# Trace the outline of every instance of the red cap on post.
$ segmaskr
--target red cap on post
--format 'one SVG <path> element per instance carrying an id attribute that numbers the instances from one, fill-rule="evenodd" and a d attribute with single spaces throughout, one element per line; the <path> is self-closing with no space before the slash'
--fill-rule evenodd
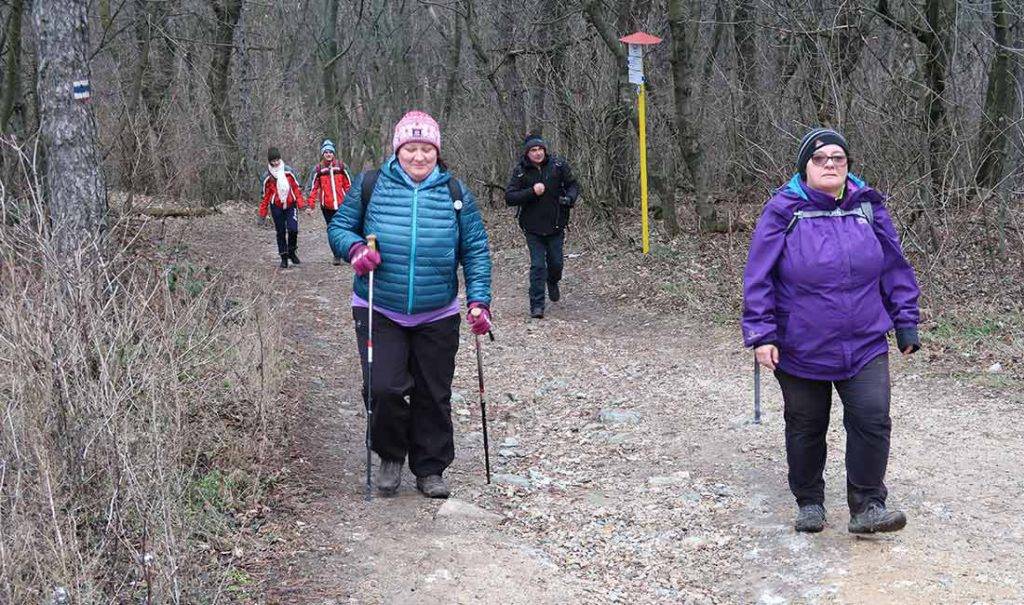
<path id="1" fill-rule="evenodd" d="M 640 45 L 653 45 L 662 42 L 662 39 L 658 37 L 644 32 L 639 31 L 632 34 L 620 38 L 620 42 L 627 44 Z"/>

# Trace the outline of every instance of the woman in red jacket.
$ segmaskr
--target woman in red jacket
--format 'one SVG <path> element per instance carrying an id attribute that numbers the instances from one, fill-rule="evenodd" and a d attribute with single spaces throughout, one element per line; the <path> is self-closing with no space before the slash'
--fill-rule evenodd
<path id="1" fill-rule="evenodd" d="M 326 224 L 330 225 L 332 218 L 340 207 L 347 192 L 351 185 L 350 177 L 343 163 L 336 158 L 336 147 L 330 139 L 325 139 L 320 147 L 321 161 L 310 170 L 310 191 L 307 199 L 310 209 L 314 208 L 317 202 L 321 203 L 321 208 Z M 341 259 L 335 255 L 333 265 L 341 265 Z"/>
<path id="2" fill-rule="evenodd" d="M 259 217 L 266 218 L 269 209 L 272 214 L 277 234 L 278 253 L 281 259 L 280 265 L 282 269 L 288 268 L 289 259 L 293 264 L 301 264 L 296 254 L 298 229 L 297 218 L 297 209 L 306 207 L 300 188 L 291 168 L 283 163 L 278 148 L 271 147 L 268 151 L 268 166 L 262 177 L 263 198 L 259 208 Z"/>

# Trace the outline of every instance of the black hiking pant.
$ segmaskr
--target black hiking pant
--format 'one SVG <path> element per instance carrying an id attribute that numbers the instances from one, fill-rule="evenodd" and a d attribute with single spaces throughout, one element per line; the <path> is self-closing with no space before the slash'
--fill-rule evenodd
<path id="1" fill-rule="evenodd" d="M 529 278 L 529 294 L 531 310 L 545 308 L 545 284 L 558 284 L 562 277 L 564 262 L 563 256 L 564 230 L 551 235 L 541 235 L 525 232 L 531 262 Z"/>
<path id="2" fill-rule="evenodd" d="M 293 206 L 287 209 L 283 209 L 271 204 L 271 212 L 276 230 L 278 251 L 279 255 L 284 256 L 296 252 L 297 248 L 298 225 L 297 220 L 297 209 Z"/>
<path id="3" fill-rule="evenodd" d="M 790 488 L 799 506 L 824 503 L 824 482 L 823 475 L 826 459 L 826 435 L 829 423 L 833 385 L 838 393 L 843 405 L 843 422 L 847 435 L 846 461 L 848 505 L 852 514 L 861 513 L 872 501 L 884 505 L 887 495 L 884 479 L 890 450 L 890 384 L 888 354 L 883 354 L 872 360 L 854 377 L 842 381 L 811 380 L 798 377 L 776 370 L 775 374 L 780 384 L 784 400 L 785 436 Z"/>
<path id="4" fill-rule="evenodd" d="M 460 315 L 456 315 L 413 327 L 404 327 L 375 312 L 373 319 L 372 418 L 371 435 L 373 449 L 383 460 L 400 461 L 408 457 L 410 469 L 417 478 L 440 474 L 453 462 L 455 453 L 451 409 L 451 389 L 459 340 Z M 368 308 L 353 307 L 353 314 L 363 373 L 363 398 L 366 405 Z"/>
<path id="5" fill-rule="evenodd" d="M 326 224 L 329 228 L 331 222 L 334 216 L 338 210 L 330 209 L 324 206 L 321 206 L 322 213 Z M 334 258 L 336 259 L 341 258 L 336 256 Z"/>

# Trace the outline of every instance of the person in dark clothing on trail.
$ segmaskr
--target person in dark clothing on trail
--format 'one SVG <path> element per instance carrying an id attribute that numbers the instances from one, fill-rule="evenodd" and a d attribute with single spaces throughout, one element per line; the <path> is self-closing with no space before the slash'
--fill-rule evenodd
<path id="1" fill-rule="evenodd" d="M 797 174 L 768 201 L 753 234 L 744 275 L 743 336 L 745 345 L 754 348 L 757 362 L 775 373 L 784 398 L 785 437 L 790 487 L 799 508 L 795 523 L 796 531 L 819 532 L 825 527 L 824 482 L 828 427 L 833 386 L 841 398 L 847 438 L 846 457 L 847 491 L 850 533 L 896 532 L 907 524 L 904 512 L 886 507 L 887 489 L 884 483 L 890 448 L 890 381 L 887 333 L 894 329 L 898 349 L 906 356 L 918 351 L 919 291 L 914 272 L 903 253 L 882 195 L 850 172 L 846 139 L 832 129 L 818 128 L 805 135 L 798 153 Z"/>
<path id="2" fill-rule="evenodd" d="M 531 261 L 529 280 L 530 316 L 542 319 L 545 307 L 545 284 L 550 301 L 557 302 L 560 298 L 559 284 L 563 270 L 563 244 L 571 210 L 580 195 L 579 186 L 568 164 L 563 158 L 551 155 L 546 142 L 539 134 L 527 136 L 523 146 L 523 158 L 514 166 L 506 192 L 506 204 L 517 209 L 518 222 L 526 237 Z"/>

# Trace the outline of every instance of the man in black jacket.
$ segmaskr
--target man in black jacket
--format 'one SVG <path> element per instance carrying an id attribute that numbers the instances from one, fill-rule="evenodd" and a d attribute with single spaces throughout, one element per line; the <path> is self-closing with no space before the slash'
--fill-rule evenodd
<path id="1" fill-rule="evenodd" d="M 549 299 L 554 302 L 560 299 L 559 284 L 562 275 L 564 231 L 568 223 L 570 211 L 579 196 L 579 187 L 565 159 L 549 154 L 547 144 L 538 133 L 525 138 L 523 158 L 514 167 L 506 192 L 506 204 L 517 208 L 518 222 L 525 234 L 531 258 L 530 281 L 530 312 L 532 318 L 543 318 L 545 303 L 545 282 Z"/>

